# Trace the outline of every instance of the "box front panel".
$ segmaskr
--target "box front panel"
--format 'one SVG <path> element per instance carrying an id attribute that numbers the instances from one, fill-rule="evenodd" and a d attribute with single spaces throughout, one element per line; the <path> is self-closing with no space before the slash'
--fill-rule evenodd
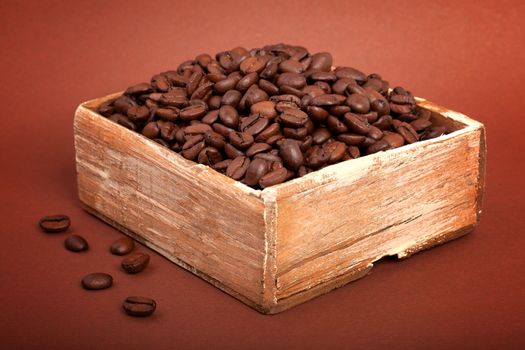
<path id="1" fill-rule="evenodd" d="M 372 262 L 387 255 L 403 254 L 430 241 L 474 225 L 477 217 L 480 170 L 480 145 L 481 129 L 471 128 L 440 138 L 346 162 L 324 169 L 314 176 L 284 185 L 276 191 L 277 205 L 276 238 L 276 263 L 277 301 L 288 298 L 340 277 L 357 267 L 370 266 Z"/>
<path id="2" fill-rule="evenodd" d="M 120 225 L 138 236 L 164 255 L 217 285 L 222 286 L 258 304 L 262 303 L 262 274 L 265 248 L 264 233 L 263 203 L 257 195 L 239 187 L 231 180 L 206 167 L 188 161 L 168 150 L 81 107 L 77 112 L 75 120 L 75 139 L 79 192 L 80 200 L 93 211 Z"/>

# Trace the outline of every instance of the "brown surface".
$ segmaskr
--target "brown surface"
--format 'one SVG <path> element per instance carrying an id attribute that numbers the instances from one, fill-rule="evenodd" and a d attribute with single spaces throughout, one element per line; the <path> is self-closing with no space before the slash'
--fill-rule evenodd
<path id="1" fill-rule="evenodd" d="M 394 1 L 380 8 L 376 2 L 311 2 L 316 5 L 303 10 L 299 3 L 278 1 L 261 5 L 224 2 L 166 2 L 162 4 L 107 4 L 101 1 L 63 3 L 46 1 L 16 2 L 0 1 L 0 53 L 2 110 L 0 148 L 1 173 L 0 230 L 3 240 L 0 269 L 0 348 L 12 349 L 163 348 L 337 348 L 373 348 L 480 349 L 523 348 L 525 344 L 525 260 L 522 249 L 525 244 L 522 119 L 524 101 L 525 55 L 524 4 L 518 1 L 469 2 L 461 1 L 435 3 Z M 250 47 L 278 40 L 306 45 L 312 50 L 328 50 L 334 53 L 336 64 L 347 64 L 383 74 L 389 81 L 408 87 L 416 94 L 480 120 L 487 126 L 488 149 L 486 198 L 480 226 L 468 236 L 402 261 L 386 261 L 376 266 L 370 276 L 276 316 L 261 315 L 154 253 L 149 268 L 140 275 L 128 276 L 118 270 L 120 259 L 107 253 L 108 245 L 120 234 L 82 210 L 76 196 L 72 126 L 73 111 L 80 101 L 117 91 L 203 51 L 213 52 L 239 44 Z M 72 216 L 72 232 L 84 235 L 93 247 L 87 254 L 76 255 L 62 248 L 64 235 L 44 235 L 35 226 L 40 215 L 64 211 Z M 120 300 L 131 294 L 150 296 L 158 300 L 158 312 L 150 319 L 132 319 L 120 310 Z M 115 286 L 107 291 L 87 292 L 78 287 L 82 276 L 93 271 L 108 271 L 114 275 Z M 220 15 L 236 15 L 224 20 Z"/>

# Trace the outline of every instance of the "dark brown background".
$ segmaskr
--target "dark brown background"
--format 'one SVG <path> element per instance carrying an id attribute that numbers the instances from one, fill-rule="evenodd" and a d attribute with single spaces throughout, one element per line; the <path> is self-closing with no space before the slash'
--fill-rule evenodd
<path id="1" fill-rule="evenodd" d="M 524 198 L 523 124 L 525 63 L 525 7 L 521 1 L 348 1 L 311 1 L 309 6 L 297 1 L 166 1 L 162 2 L 96 1 L 0 1 L 0 93 L 2 97 L 0 123 L 0 232 L 2 240 L 0 271 L 0 349 L 177 348 L 306 348 L 335 348 L 516 349 L 525 347 Z M 378 72 L 391 82 L 411 89 L 414 93 L 464 113 L 486 124 L 488 132 L 487 186 L 481 225 L 470 235 L 407 260 L 380 262 L 368 277 L 276 316 L 263 316 L 154 253 L 150 268 L 138 276 L 129 276 L 118 270 L 120 259 L 107 253 L 108 245 L 120 234 L 80 209 L 76 193 L 72 123 L 75 107 L 82 101 L 115 92 L 203 52 L 215 52 L 242 44 L 248 48 L 281 41 L 303 45 L 312 50 L 332 51 L 336 64 L 355 66 L 369 73 Z M 35 227 L 39 216 L 60 211 L 73 217 L 72 232 L 84 235 L 93 247 L 87 254 L 73 254 L 62 248 L 64 235 L 44 235 Z M 157 298 L 159 310 L 151 319 L 134 319 L 122 314 L 120 301 L 130 293 Z M 81 276 L 92 271 L 109 271 L 117 281 L 112 289 L 100 292 L 87 292 L 78 287 Z"/>

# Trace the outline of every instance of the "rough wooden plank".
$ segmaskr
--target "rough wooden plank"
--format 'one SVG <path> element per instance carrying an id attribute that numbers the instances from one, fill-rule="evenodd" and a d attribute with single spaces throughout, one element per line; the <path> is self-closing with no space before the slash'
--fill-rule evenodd
<path id="1" fill-rule="evenodd" d="M 258 192 L 242 185 L 204 166 L 185 160 L 179 155 L 139 135 L 117 125 L 84 107 L 79 107 L 75 120 L 75 140 L 79 194 L 80 200 L 93 211 L 99 213 L 139 236 L 145 241 L 152 242 L 170 258 L 184 263 L 218 281 L 223 285 L 257 304 L 262 305 L 263 263 L 265 256 L 265 239 L 264 204 Z"/>

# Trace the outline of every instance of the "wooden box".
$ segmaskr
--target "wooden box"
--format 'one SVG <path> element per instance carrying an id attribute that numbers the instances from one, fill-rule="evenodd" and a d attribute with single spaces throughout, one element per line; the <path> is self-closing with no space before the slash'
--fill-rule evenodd
<path id="1" fill-rule="evenodd" d="M 113 95 L 80 104 L 75 114 L 74 127 L 79 198 L 87 211 L 155 250 L 164 256 L 262 313 L 277 313 L 364 276 L 372 269 L 374 262 L 386 256 L 405 257 L 468 233 L 479 222 L 484 183 L 485 138 L 483 125 L 463 115 L 422 99 L 417 99 L 419 105 L 430 110 L 434 121 L 454 132 L 440 137 L 336 164 L 291 181 L 261 190 L 252 189 L 205 166 L 187 160 L 178 154 L 97 114 L 93 110 L 101 103 L 120 94 Z"/>

